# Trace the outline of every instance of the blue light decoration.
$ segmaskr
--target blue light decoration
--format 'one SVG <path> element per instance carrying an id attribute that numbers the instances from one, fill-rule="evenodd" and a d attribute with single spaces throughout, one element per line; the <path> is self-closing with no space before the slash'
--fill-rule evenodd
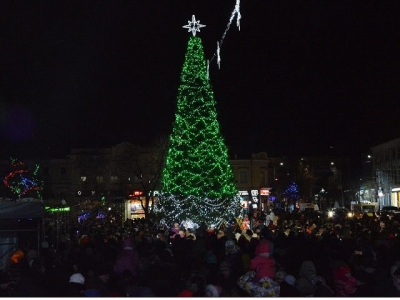
<path id="1" fill-rule="evenodd" d="M 84 221 L 90 217 L 91 213 L 89 212 L 85 213 L 84 213 L 78 216 L 78 222 L 79 224 L 83 224 Z M 98 212 L 95 218 L 96 219 L 103 219 L 107 216 L 103 213 Z"/>
<path id="2" fill-rule="evenodd" d="M 290 199 L 296 200 L 300 198 L 300 197 L 296 183 L 292 182 L 286 189 L 284 192 L 285 196 Z"/>

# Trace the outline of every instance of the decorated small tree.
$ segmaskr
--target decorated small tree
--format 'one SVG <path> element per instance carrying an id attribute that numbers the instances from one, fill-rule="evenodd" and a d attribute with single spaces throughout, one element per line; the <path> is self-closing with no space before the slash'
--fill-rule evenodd
<path id="1" fill-rule="evenodd" d="M 300 199 L 300 195 L 298 189 L 298 188 L 295 182 L 293 182 L 285 189 L 284 194 L 285 196 L 288 200 L 288 205 L 292 204 L 293 205 L 295 204 L 298 199 Z"/>
<path id="2" fill-rule="evenodd" d="M 186 27 L 194 34 L 189 39 L 184 63 L 181 74 L 181 82 L 178 92 L 175 120 L 169 140 L 169 146 L 162 174 L 162 191 L 156 206 L 156 211 L 162 220 L 170 224 L 175 221 L 185 221 L 191 224 L 216 224 L 222 220 L 229 220 L 238 215 L 240 209 L 238 193 L 228 157 L 228 150 L 221 134 L 217 116 L 213 91 L 209 79 L 201 39 L 195 35 L 201 26 L 194 18 Z"/>

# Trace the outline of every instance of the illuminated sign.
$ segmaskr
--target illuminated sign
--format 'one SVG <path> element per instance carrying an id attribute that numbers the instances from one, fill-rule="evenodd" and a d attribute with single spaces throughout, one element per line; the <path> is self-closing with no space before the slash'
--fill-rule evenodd
<path id="1" fill-rule="evenodd" d="M 256 202 L 257 204 L 258 200 L 258 194 L 259 194 L 258 190 L 251 190 L 251 193 L 253 202 Z"/>
<path id="2" fill-rule="evenodd" d="M 46 210 L 53 212 L 68 212 L 70 211 L 70 207 L 66 207 L 56 208 L 45 207 Z"/>
<path id="3" fill-rule="evenodd" d="M 134 196 L 140 196 L 144 193 L 141 191 L 135 190 L 133 193 Z"/>
<path id="4" fill-rule="evenodd" d="M 248 191 L 239 191 L 239 195 L 244 196 L 245 195 L 249 195 Z"/>
<path id="5" fill-rule="evenodd" d="M 270 193 L 270 188 L 264 188 L 260 190 L 260 195 L 268 196 Z"/>

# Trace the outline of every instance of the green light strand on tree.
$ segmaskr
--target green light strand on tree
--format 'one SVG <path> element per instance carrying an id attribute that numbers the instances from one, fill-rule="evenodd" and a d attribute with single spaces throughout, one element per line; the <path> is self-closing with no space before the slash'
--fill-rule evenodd
<path id="1" fill-rule="evenodd" d="M 198 224 L 204 223 L 208 225 L 217 222 L 220 218 L 230 219 L 236 216 L 239 208 L 239 199 L 232 170 L 229 162 L 228 151 L 220 132 L 220 128 L 217 118 L 216 105 L 212 88 L 209 81 L 202 43 L 200 38 L 194 36 L 189 39 L 186 55 L 181 74 L 181 82 L 178 92 L 175 120 L 169 142 L 169 147 L 162 175 L 162 195 L 159 200 L 156 209 L 167 222 L 189 219 Z"/>

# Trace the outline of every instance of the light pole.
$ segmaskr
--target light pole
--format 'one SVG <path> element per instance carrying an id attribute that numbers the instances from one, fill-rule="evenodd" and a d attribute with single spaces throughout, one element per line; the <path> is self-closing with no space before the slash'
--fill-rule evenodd
<path id="1" fill-rule="evenodd" d="M 318 193 L 320 194 L 319 201 L 319 209 L 322 210 L 322 198 L 325 192 L 324 188 L 321 188 L 320 192 Z"/>
<path id="2" fill-rule="evenodd" d="M 340 188 L 341 194 L 341 207 L 344 207 L 344 199 L 343 190 L 342 175 L 341 171 L 337 169 L 334 162 L 331 162 L 331 168 L 332 172 L 336 175 L 337 173 L 339 176 L 339 183 L 338 187 Z"/>

